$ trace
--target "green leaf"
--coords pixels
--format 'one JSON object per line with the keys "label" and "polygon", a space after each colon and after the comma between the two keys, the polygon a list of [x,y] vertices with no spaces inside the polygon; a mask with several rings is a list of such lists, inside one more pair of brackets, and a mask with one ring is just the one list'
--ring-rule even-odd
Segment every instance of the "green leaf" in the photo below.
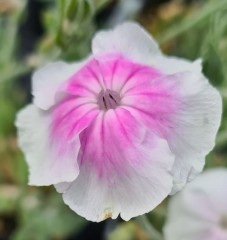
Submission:
{"label": "green leaf", "polygon": [[72,21],[73,20],[74,20],[80,9],[81,0],[71,0],[69,4],[68,3],[67,11],[66,15],[68,19]]}
{"label": "green leaf", "polygon": [[199,24],[200,24],[205,21],[213,14],[219,11],[227,8],[227,1],[225,0],[217,0],[215,1],[211,1],[207,4],[205,4],[203,9],[198,8],[200,9],[197,12],[192,15],[190,15],[180,22],[178,22],[167,30],[166,30],[159,34],[158,39],[159,43],[163,44],[164,43],[169,41],[186,32],[194,27]]}
{"label": "green leaf", "polygon": [[42,189],[43,191],[38,193],[32,192],[26,195],[22,198],[20,210],[19,214],[20,218],[20,225],[13,237],[13,240],[31,239],[35,240],[46,239],[60,239],[81,230],[87,222],[72,211],[64,204],[61,195],[51,191],[50,193],[46,192]]}
{"label": "green leaf", "polygon": [[203,63],[203,67],[205,75],[207,76],[214,85],[219,85],[223,82],[224,78],[224,76],[222,70],[222,63],[219,55],[213,45],[210,45],[207,55]]}

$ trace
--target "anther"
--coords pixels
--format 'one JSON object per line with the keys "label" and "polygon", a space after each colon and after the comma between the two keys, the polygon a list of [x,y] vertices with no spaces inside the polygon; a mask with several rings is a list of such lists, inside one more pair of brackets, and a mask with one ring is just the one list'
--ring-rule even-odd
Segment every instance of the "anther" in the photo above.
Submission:
{"label": "anther", "polygon": [[100,108],[101,109],[106,111],[110,109],[114,109],[118,107],[120,104],[120,100],[121,100],[120,96],[117,92],[107,89],[105,90],[103,90],[99,93],[97,101]]}

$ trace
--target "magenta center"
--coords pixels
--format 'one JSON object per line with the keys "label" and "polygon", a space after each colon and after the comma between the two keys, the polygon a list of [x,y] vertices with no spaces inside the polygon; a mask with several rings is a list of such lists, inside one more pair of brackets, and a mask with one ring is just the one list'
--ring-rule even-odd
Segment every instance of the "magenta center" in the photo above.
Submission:
{"label": "magenta center", "polygon": [[99,93],[97,101],[100,108],[102,110],[106,111],[110,109],[114,109],[118,107],[120,104],[121,99],[120,94],[116,92],[109,89],[105,89],[107,90],[103,90]]}

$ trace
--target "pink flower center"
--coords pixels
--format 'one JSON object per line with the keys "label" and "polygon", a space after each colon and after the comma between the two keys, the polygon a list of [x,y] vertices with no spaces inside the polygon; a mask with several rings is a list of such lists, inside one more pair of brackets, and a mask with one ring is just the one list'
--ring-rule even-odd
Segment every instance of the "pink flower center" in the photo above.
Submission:
{"label": "pink flower center", "polygon": [[114,109],[117,108],[120,104],[121,99],[120,94],[116,92],[109,89],[105,89],[107,90],[103,90],[99,93],[97,101],[100,109],[106,111],[110,109]]}
{"label": "pink flower center", "polygon": [[163,75],[159,71],[152,67],[144,66],[130,61],[122,56],[116,55],[106,55],[96,59],[92,59],[82,68],[68,79],[68,80],[60,89],[67,97],[56,105],[52,112],[51,135],[51,139],[59,145],[64,153],[65,144],[74,140],[76,136],[94,122],[97,116],[101,113],[110,110],[114,110],[120,107],[128,111],[135,117],[137,121],[142,122],[150,128],[157,134],[163,137],[169,136],[170,130],[174,128],[174,124],[173,117],[179,108],[178,91],[178,87],[170,81],[166,80]]}

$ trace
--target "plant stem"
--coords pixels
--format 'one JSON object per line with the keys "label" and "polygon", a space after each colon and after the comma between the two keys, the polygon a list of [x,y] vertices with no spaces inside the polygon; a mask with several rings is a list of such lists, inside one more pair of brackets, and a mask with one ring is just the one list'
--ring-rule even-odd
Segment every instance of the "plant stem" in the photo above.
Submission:
{"label": "plant stem", "polygon": [[183,33],[189,30],[209,17],[213,14],[221,10],[221,9],[225,9],[227,6],[227,1],[225,0],[219,0],[217,1],[211,1],[201,10],[200,10],[192,16],[189,17],[182,21],[180,24],[178,23],[172,26],[169,30],[162,33],[156,38],[158,38],[158,42],[162,44],[169,41]]}
{"label": "plant stem", "polygon": [[144,231],[149,238],[151,240],[163,240],[163,238],[161,234],[154,228],[148,219],[146,215],[143,215],[138,217],[137,216],[136,221]]}

